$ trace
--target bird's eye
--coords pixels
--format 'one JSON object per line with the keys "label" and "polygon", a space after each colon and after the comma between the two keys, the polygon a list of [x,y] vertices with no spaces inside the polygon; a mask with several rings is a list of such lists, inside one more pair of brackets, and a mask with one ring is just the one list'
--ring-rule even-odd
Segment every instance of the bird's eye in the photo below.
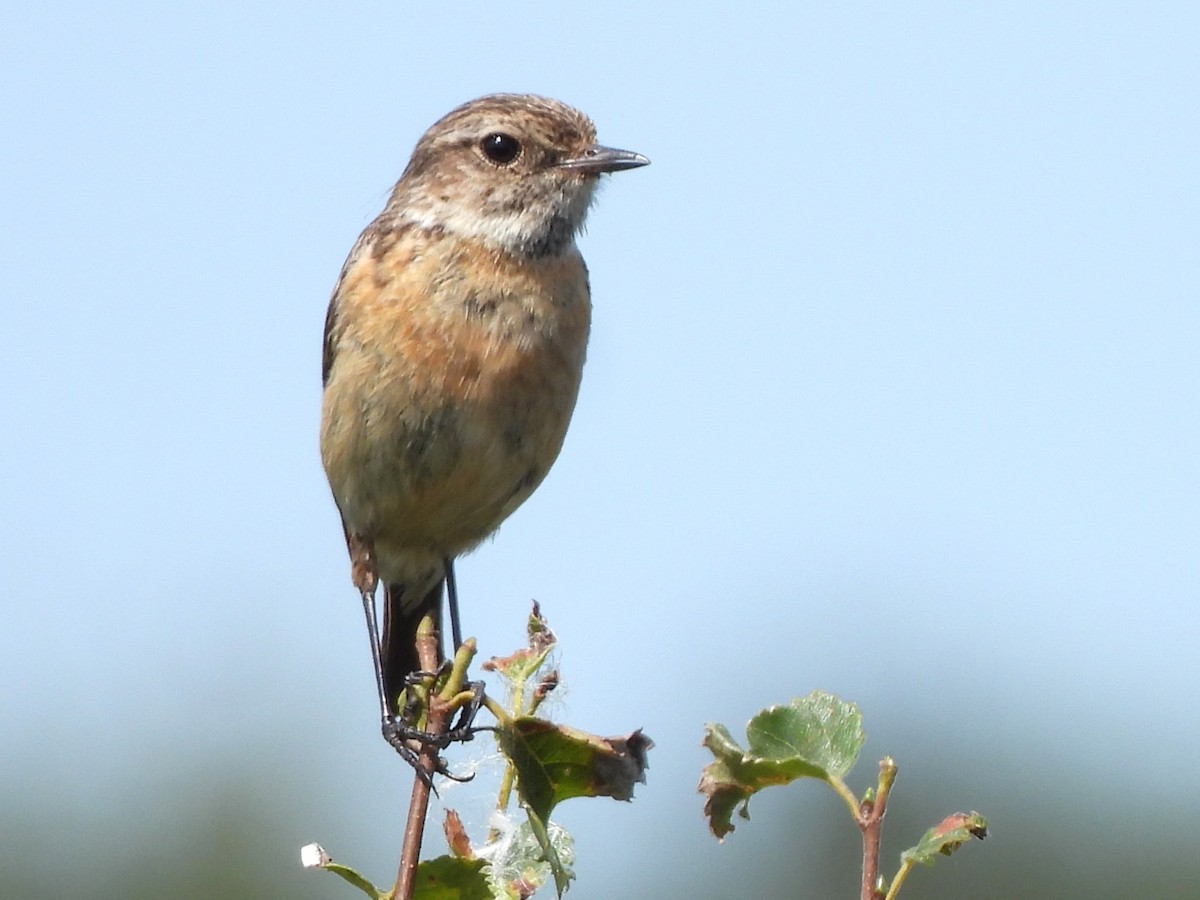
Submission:
{"label": "bird's eye", "polygon": [[521,153],[521,145],[518,140],[508,134],[500,133],[492,133],[483,138],[481,145],[481,150],[488,159],[500,165],[506,165],[512,163]]}

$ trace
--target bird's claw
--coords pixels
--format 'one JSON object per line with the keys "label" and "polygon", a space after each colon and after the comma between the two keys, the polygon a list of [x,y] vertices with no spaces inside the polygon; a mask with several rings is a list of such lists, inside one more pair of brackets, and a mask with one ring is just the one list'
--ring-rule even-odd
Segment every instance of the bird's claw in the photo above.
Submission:
{"label": "bird's claw", "polygon": [[435,755],[434,769],[430,771],[423,761],[422,750],[431,747],[440,752],[453,743],[462,743],[472,740],[476,733],[487,728],[476,728],[473,723],[484,699],[484,682],[469,682],[472,697],[460,709],[456,723],[445,732],[439,734],[426,731],[409,724],[408,715],[400,718],[389,716],[382,722],[382,734],[386,741],[417,773],[420,778],[432,788],[432,774],[438,774],[460,783],[472,780],[473,776],[458,776],[451,773],[440,755]]}

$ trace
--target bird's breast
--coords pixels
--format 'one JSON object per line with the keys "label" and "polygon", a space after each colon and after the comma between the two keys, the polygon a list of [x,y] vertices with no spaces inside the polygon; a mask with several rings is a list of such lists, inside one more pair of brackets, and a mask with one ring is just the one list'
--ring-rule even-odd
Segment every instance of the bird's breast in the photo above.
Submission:
{"label": "bird's breast", "polygon": [[491,533],[538,485],[559,453],[578,392],[590,321],[590,303],[586,269],[575,247],[550,259],[520,260],[454,239],[407,241],[402,236],[361,253],[345,271],[334,300],[333,358],[325,393],[322,426],[322,456],[347,527],[374,537],[383,563],[389,546],[430,549],[443,554],[461,553]]}

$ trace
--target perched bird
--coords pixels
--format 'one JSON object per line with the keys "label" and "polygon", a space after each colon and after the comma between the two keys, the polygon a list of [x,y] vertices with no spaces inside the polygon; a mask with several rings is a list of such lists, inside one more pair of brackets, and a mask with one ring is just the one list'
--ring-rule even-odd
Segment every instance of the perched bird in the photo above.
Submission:
{"label": "perched bird", "polygon": [[[488,537],[539,485],[559,453],[577,397],[590,323],[590,295],[587,270],[575,242],[602,174],[647,165],[644,155],[597,145],[594,125],[583,113],[555,100],[529,95],[498,94],[467,102],[438,121],[420,139],[385,208],[359,237],[342,269],[329,306],[324,332],[321,455],[350,550],[352,581],[361,595],[368,624],[385,737],[403,753],[397,698],[417,665],[415,627],[427,612],[440,617],[442,587],[449,579],[455,642],[460,641],[451,561]],[[382,639],[376,623],[375,590],[384,584]]]}

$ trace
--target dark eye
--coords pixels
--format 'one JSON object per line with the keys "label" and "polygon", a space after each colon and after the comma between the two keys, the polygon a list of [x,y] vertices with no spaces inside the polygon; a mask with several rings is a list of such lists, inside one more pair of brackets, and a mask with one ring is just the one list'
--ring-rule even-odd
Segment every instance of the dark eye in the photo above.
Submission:
{"label": "dark eye", "polygon": [[521,146],[518,140],[509,135],[502,133],[493,133],[486,136],[481,143],[481,150],[488,159],[500,165],[506,165],[514,161],[519,155],[521,151]]}

